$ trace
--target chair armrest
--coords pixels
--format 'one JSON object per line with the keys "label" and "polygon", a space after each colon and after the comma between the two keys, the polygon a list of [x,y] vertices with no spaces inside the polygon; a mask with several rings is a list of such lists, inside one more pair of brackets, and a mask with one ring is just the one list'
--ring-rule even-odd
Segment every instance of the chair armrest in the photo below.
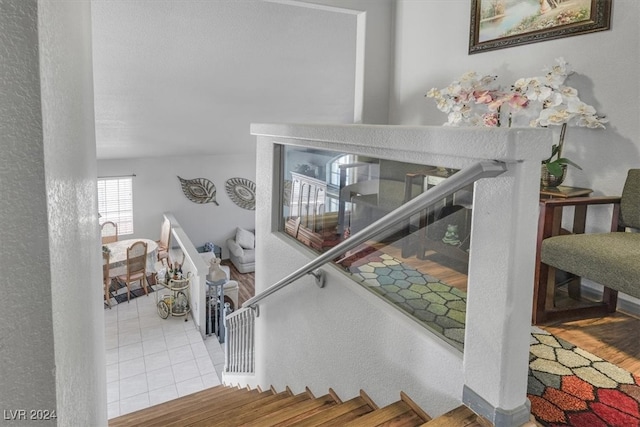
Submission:
{"label": "chair armrest", "polygon": [[557,235],[562,231],[558,229],[562,219],[562,208],[569,206],[575,207],[573,221],[573,233],[584,233],[586,218],[587,206],[612,204],[614,206],[611,227],[611,231],[617,230],[621,197],[617,196],[600,196],[598,197],[582,197],[547,199],[540,201],[541,208],[538,241],[538,245],[543,240],[552,236]]}
{"label": "chair armrest", "polygon": [[234,256],[239,257],[243,256],[244,254],[244,250],[236,241],[232,239],[228,239],[227,241],[227,245],[229,250]]}

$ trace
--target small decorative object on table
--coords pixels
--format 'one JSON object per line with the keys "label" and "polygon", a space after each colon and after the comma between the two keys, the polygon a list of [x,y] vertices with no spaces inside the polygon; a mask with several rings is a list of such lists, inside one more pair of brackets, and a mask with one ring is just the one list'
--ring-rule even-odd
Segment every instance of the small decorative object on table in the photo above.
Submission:
{"label": "small decorative object on table", "polygon": [[542,76],[520,78],[506,90],[496,83],[497,76],[487,75],[480,77],[474,72],[469,72],[443,89],[432,88],[425,96],[436,99],[438,109],[448,114],[448,120],[445,126],[481,126],[488,127],[515,126],[522,123],[532,127],[561,126],[559,142],[553,145],[550,157],[542,161],[542,170],[547,170],[549,175],[559,178],[542,186],[557,186],[563,181],[567,164],[581,169],[577,164],[562,155],[567,125],[591,128],[605,128],[606,118],[597,114],[594,107],[583,102],[579,97],[577,89],[564,85],[565,81],[573,72],[567,62],[562,58],[557,58],[555,65],[545,68],[546,74]]}

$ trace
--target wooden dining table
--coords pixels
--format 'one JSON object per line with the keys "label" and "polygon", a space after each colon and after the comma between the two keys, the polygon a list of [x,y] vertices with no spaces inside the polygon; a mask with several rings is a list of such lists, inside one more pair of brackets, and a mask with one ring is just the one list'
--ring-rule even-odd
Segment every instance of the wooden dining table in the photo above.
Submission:
{"label": "wooden dining table", "polygon": [[147,245],[147,260],[146,267],[148,275],[155,272],[155,264],[157,260],[157,255],[158,245],[154,240],[141,238],[133,239],[120,240],[115,242],[104,244],[110,251],[109,264],[110,276],[113,277],[126,274],[127,249],[136,242],[141,241],[145,242]]}

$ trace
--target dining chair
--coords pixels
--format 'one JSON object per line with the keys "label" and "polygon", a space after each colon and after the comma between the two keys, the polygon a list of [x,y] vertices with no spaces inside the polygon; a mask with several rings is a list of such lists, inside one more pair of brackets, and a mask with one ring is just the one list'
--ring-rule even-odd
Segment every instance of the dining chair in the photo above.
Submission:
{"label": "dining chair", "polygon": [[157,254],[157,260],[160,261],[166,259],[167,263],[169,262],[169,250],[171,230],[171,222],[165,219],[162,223],[160,240],[156,241],[158,245]]}
{"label": "dining chair", "polygon": [[110,253],[103,250],[102,254],[103,260],[103,281],[104,295],[106,303],[111,309],[110,298],[110,294],[111,280],[109,264],[110,264]]}
{"label": "dining chair", "polygon": [[118,231],[117,224],[111,221],[105,221],[101,226],[102,244],[112,243],[118,241]]}
{"label": "dining chair", "polygon": [[147,244],[143,241],[137,241],[127,248],[126,270],[126,274],[118,276],[118,279],[126,284],[127,288],[127,294],[128,302],[130,301],[131,285],[133,283],[139,281],[141,286],[144,290],[147,296],[148,292],[146,278]]}

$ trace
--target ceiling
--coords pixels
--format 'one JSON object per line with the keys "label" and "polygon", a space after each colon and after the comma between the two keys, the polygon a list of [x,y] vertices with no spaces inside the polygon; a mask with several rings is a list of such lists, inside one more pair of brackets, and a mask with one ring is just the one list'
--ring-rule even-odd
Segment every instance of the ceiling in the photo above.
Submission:
{"label": "ceiling", "polygon": [[248,133],[251,122],[354,122],[356,73],[356,19],[354,13],[315,7],[301,7],[304,3],[252,0],[93,0],[92,17],[97,157],[103,159],[224,154],[255,154],[255,138]]}

